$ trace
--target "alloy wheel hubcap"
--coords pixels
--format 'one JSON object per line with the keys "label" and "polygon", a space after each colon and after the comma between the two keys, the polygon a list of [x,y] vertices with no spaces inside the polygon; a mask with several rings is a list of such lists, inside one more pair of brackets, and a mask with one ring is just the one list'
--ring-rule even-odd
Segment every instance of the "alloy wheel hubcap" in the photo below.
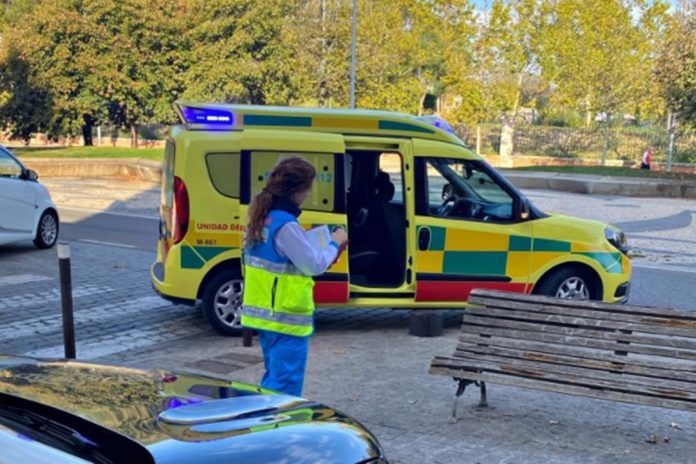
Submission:
{"label": "alloy wheel hubcap", "polygon": [[55,218],[52,215],[48,214],[43,217],[41,222],[40,229],[41,237],[44,243],[48,245],[53,244],[56,238],[57,234],[57,226]]}
{"label": "alloy wheel hubcap", "polygon": [[226,283],[219,288],[215,296],[214,305],[215,312],[219,320],[227,326],[235,328],[241,328],[241,315],[243,288],[242,280],[233,280]]}
{"label": "alloy wheel hubcap", "polygon": [[585,301],[590,299],[589,289],[585,282],[582,278],[573,276],[567,279],[559,286],[555,296],[558,298],[574,300],[580,300]]}

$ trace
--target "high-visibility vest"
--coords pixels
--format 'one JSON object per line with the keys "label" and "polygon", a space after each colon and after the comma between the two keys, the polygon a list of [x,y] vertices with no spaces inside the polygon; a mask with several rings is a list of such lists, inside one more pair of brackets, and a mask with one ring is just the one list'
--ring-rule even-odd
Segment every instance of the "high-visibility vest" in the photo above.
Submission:
{"label": "high-visibility vest", "polygon": [[244,291],[241,323],[245,327],[261,330],[266,330],[296,336],[310,336],[313,332],[313,315],[314,309],[313,292],[314,282],[312,278],[301,273],[287,257],[282,256],[276,251],[274,243],[275,234],[281,227],[290,222],[297,222],[295,216],[283,210],[272,210],[269,214],[263,232],[263,240],[251,247],[246,248],[244,254]]}

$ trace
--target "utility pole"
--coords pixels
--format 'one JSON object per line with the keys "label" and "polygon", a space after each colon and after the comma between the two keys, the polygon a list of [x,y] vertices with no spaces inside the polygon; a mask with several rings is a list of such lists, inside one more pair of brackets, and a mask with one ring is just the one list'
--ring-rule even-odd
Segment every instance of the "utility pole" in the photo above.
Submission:
{"label": "utility pole", "polygon": [[355,91],[356,69],[356,52],[357,30],[357,0],[353,0],[352,23],[351,52],[350,84],[350,108],[353,109],[355,108]]}

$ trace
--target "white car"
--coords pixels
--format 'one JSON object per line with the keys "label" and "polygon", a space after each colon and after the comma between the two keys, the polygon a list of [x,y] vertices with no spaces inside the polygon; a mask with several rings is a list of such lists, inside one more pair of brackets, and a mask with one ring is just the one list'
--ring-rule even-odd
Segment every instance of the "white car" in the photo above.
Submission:
{"label": "white car", "polygon": [[36,172],[28,169],[7,149],[0,144],[0,245],[25,240],[32,240],[37,248],[50,248],[54,246],[58,238],[59,226],[59,220],[56,208],[46,187],[38,182],[38,176]]}

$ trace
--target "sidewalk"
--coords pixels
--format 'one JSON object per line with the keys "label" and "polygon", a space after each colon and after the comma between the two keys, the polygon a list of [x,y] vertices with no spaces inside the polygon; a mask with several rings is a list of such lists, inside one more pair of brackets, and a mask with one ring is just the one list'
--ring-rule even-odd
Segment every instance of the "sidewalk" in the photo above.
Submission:
{"label": "sidewalk", "polygon": [[517,187],[523,189],[538,189],[562,191],[574,193],[602,195],[615,195],[635,197],[658,197],[696,199],[696,182],[651,178],[653,179],[604,176],[585,174],[572,174],[548,172],[520,171],[501,169],[500,171]]}

